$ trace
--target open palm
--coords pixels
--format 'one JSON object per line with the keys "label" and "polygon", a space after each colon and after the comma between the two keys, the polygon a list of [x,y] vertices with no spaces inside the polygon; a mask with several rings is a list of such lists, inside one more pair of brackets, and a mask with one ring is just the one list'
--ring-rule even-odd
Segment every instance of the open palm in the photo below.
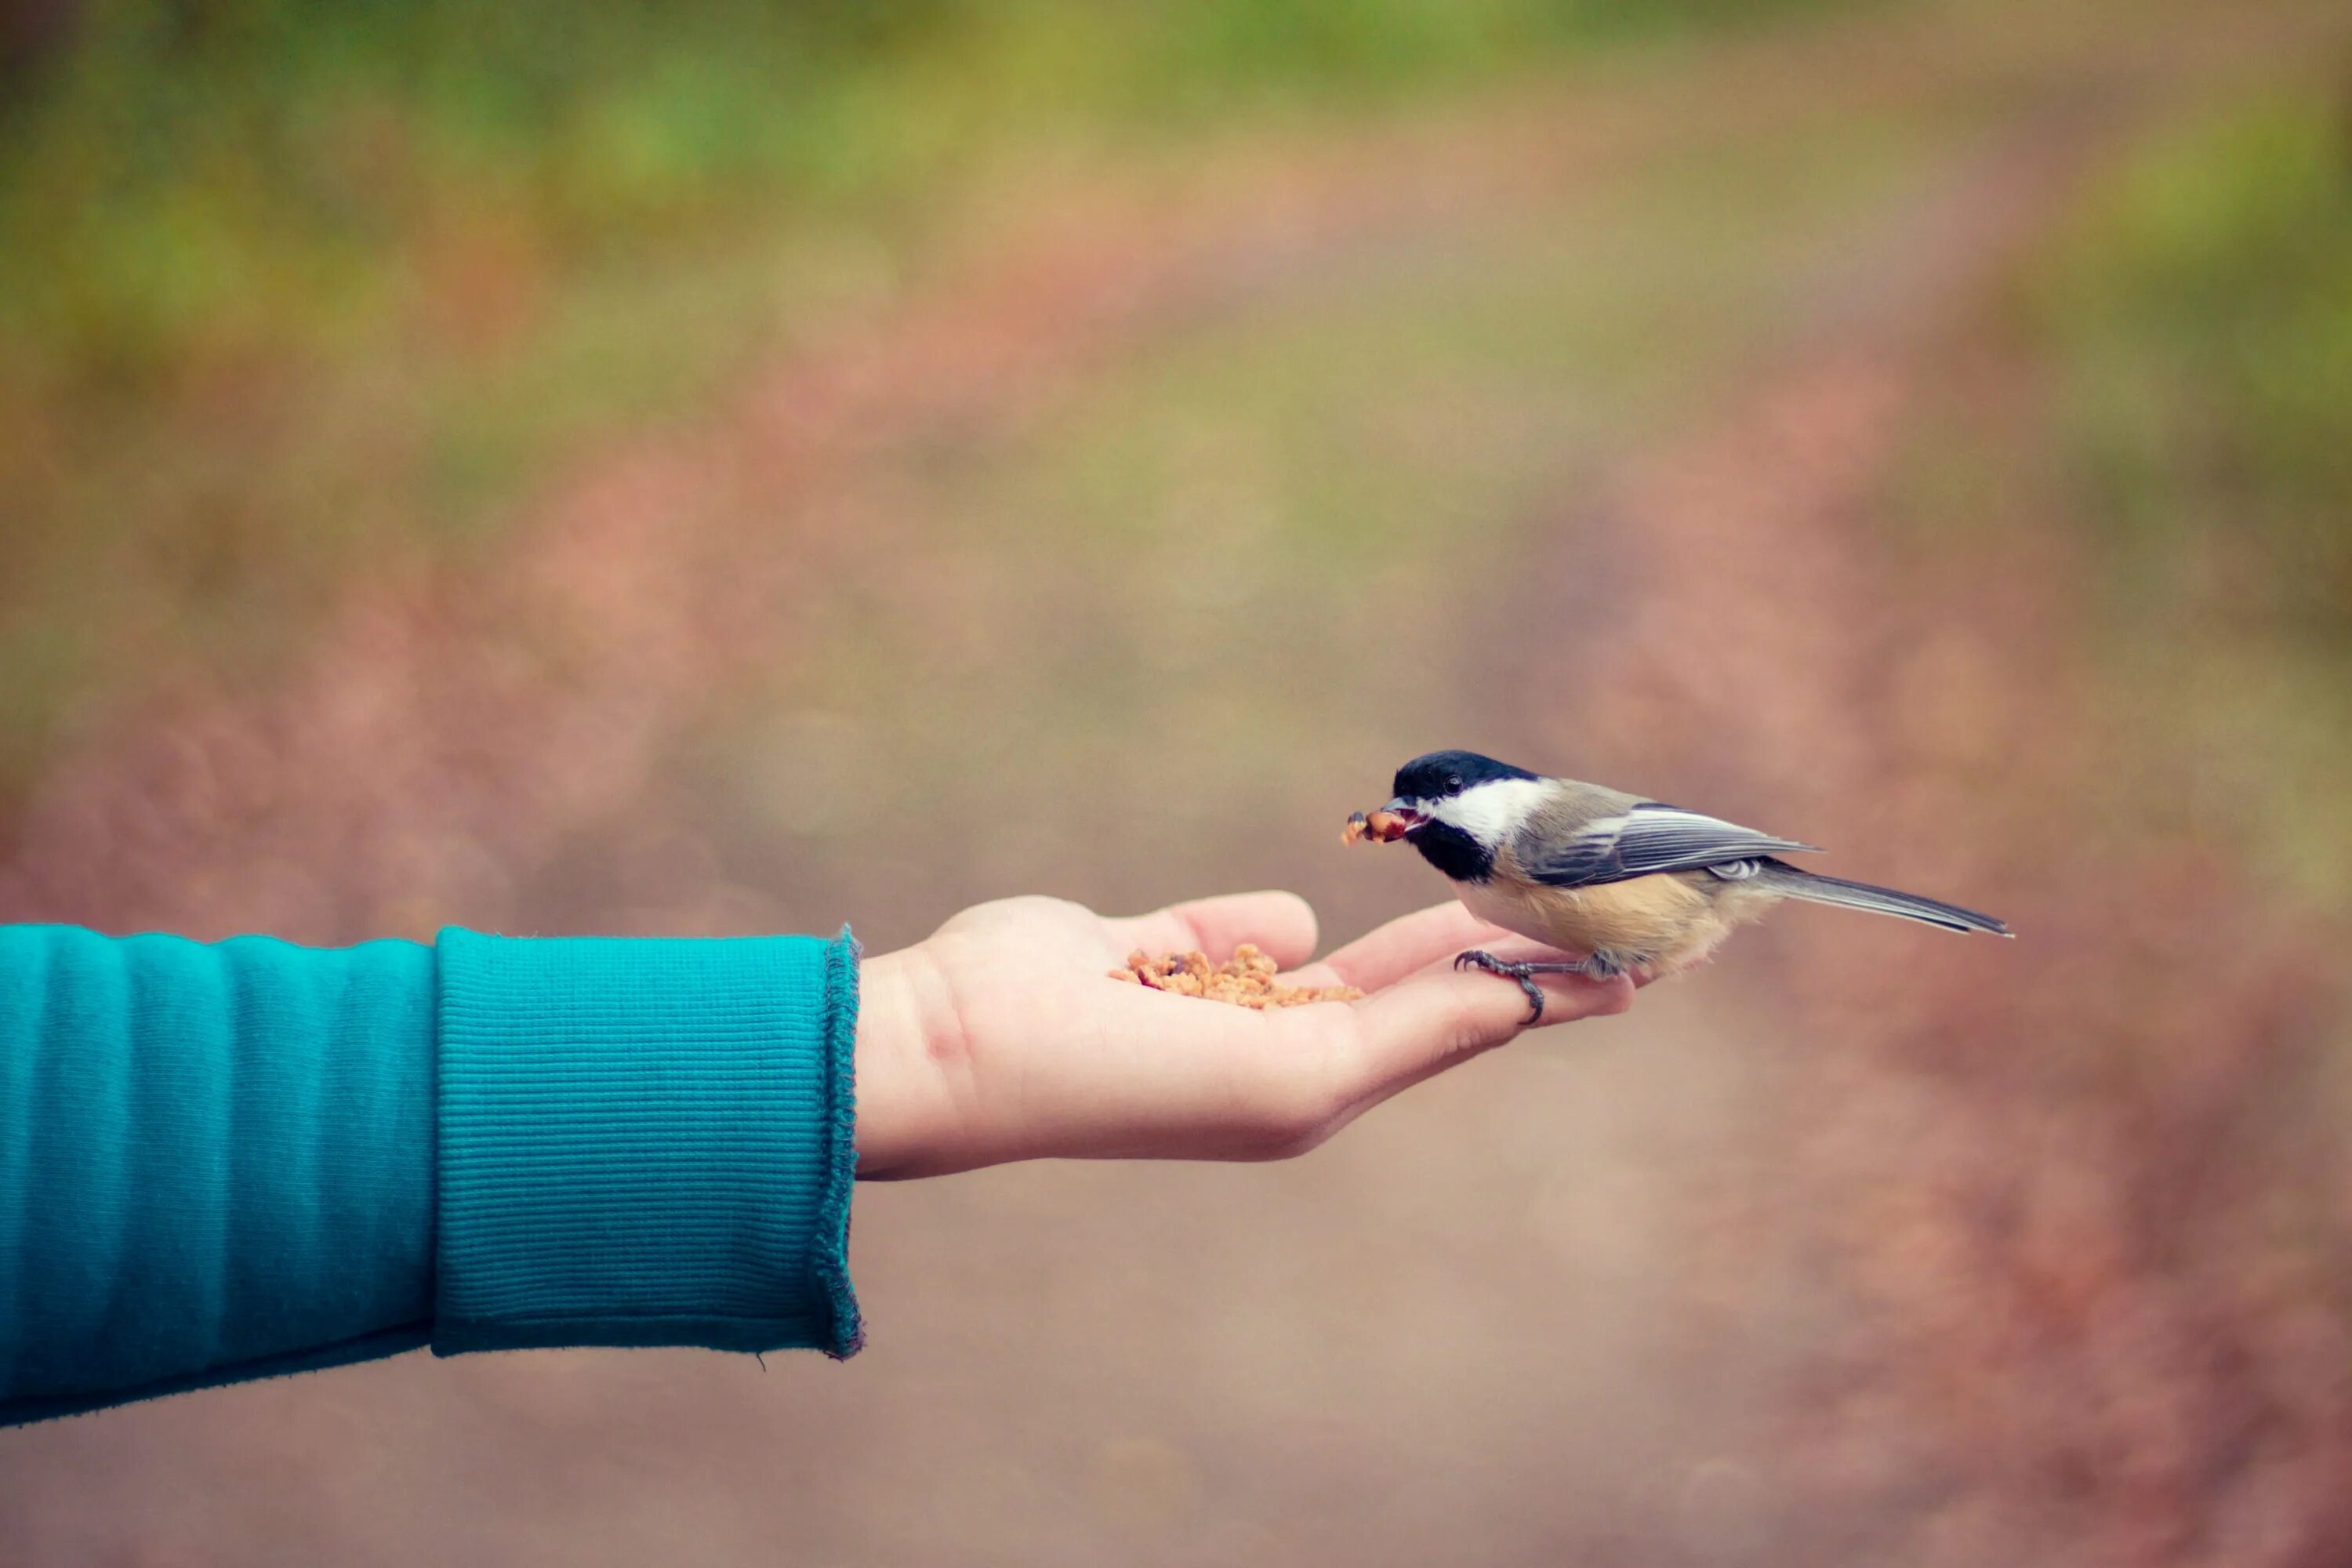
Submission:
{"label": "open palm", "polygon": [[[1528,1007],[1517,986],[1452,968],[1454,954],[1470,946],[1529,956],[1541,951],[1475,919],[1454,902],[1399,919],[1311,965],[1318,928],[1312,910],[1294,894],[1262,891],[1210,899],[1131,918],[1105,918],[1072,902],[1034,896],[982,904],[958,915],[917,945],[865,964],[856,1056],[860,1175],[911,1177],[1037,1156],[1268,1159],[1303,1152],[1389,1095],[1517,1035]],[[1130,951],[1204,952],[1220,962],[1246,942],[1265,951],[1300,984],[1357,985],[1363,1000],[1256,1011],[1119,983],[1108,974]],[[1544,1024],[1625,1010],[1634,992],[1628,979],[1546,976]]]}

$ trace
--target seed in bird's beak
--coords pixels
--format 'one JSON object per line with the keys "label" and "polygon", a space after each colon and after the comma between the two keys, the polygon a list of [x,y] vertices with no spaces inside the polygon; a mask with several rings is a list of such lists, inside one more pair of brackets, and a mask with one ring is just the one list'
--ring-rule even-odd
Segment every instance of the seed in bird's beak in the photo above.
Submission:
{"label": "seed in bird's beak", "polygon": [[1402,837],[1422,820],[1420,813],[1410,808],[1396,809],[1392,804],[1369,814],[1356,813],[1351,815],[1343,832],[1343,843],[1350,845],[1364,837],[1381,843],[1392,842]]}

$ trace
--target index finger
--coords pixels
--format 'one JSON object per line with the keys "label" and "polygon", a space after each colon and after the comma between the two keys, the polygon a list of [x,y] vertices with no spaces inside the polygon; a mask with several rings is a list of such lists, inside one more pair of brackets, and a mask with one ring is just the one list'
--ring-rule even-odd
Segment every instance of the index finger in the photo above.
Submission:
{"label": "index finger", "polygon": [[1449,900],[1390,921],[1287,979],[1302,984],[1349,984],[1369,992],[1381,990],[1442,958],[1450,958],[1460,951],[1505,938],[1506,932],[1469,912],[1459,901]]}
{"label": "index finger", "polygon": [[1318,938],[1317,918],[1311,907],[1298,895],[1286,891],[1261,891],[1220,896],[1177,904],[1140,916],[1107,919],[1105,922],[1122,949],[1140,949],[1155,954],[1201,950],[1213,962],[1224,962],[1242,943],[1253,943],[1284,967],[1304,961],[1312,952]]}
{"label": "index finger", "polygon": [[1524,1030],[1622,1012],[1632,1005],[1636,985],[1627,974],[1601,980],[1581,974],[1543,974],[1534,977],[1545,1002],[1540,1020],[1529,1022],[1526,994],[1508,980],[1476,970],[1456,970],[1449,963],[1415,975],[1355,1004],[1360,1011],[1363,1040],[1361,1070],[1369,1087],[1382,1095],[1512,1039]]}

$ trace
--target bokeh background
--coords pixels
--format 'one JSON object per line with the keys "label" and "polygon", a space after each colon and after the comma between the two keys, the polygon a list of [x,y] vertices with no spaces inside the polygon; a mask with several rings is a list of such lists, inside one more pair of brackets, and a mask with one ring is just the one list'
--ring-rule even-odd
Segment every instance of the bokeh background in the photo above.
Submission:
{"label": "bokeh background", "polygon": [[1623,784],[1835,847],[1832,864],[2009,915],[2013,945],[1797,910],[1626,1016],[1536,1037],[1387,1106],[1310,1158],[1276,1167],[1037,1165],[861,1192],[854,1257],[874,1342],[854,1363],[646,1352],[398,1360],[0,1434],[0,1559],[13,1564],[2331,1563],[2352,1541],[2352,1026],[2343,962],[2352,865],[2352,17],[2303,0],[1230,0],[599,3],[551,0],[8,0],[0,5],[0,917],[337,942],[436,929],[716,933],[855,924],[880,951],[981,897],[1045,889],[1115,910],[1268,883],[1307,892],[1338,941],[1438,893],[1416,861],[1336,843],[1404,756],[1453,743]]}

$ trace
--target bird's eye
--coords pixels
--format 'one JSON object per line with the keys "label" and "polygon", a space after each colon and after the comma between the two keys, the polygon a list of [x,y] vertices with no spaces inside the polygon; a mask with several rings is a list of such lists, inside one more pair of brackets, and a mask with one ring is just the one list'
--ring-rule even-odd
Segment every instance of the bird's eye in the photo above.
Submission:
{"label": "bird's eye", "polygon": [[1448,775],[1446,786],[1449,793],[1458,793],[1464,788],[1464,780],[1459,774]]}

